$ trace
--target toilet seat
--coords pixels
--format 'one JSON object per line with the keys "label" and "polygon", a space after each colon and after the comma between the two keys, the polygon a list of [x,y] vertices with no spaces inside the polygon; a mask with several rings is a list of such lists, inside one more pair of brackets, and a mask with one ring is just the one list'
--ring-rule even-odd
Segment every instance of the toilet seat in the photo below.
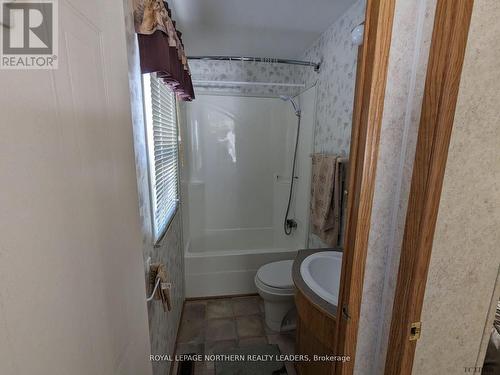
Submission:
{"label": "toilet seat", "polygon": [[280,261],[267,264],[261,267],[257,272],[255,279],[257,286],[268,293],[282,295],[294,294],[294,286],[292,278],[292,270],[293,260],[286,260],[284,261]]}

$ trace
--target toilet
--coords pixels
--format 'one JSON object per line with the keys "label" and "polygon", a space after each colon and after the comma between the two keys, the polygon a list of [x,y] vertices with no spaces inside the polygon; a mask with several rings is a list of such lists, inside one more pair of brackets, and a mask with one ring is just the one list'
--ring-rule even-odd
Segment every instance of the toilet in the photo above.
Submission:
{"label": "toilet", "polygon": [[293,260],[286,260],[267,264],[259,268],[255,277],[255,284],[259,294],[264,299],[265,321],[268,327],[274,331],[278,332],[282,331],[283,322],[288,315],[293,312],[295,308],[294,303],[294,285],[292,279],[292,270]]}

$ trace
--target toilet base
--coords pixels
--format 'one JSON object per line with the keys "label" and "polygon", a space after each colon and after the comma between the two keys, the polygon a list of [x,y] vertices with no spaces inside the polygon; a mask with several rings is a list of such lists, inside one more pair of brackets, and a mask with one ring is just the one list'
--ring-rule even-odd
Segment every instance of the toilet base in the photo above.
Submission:
{"label": "toilet base", "polygon": [[[293,313],[295,309],[294,298],[295,291],[291,275],[291,270],[293,261],[288,260],[267,264],[259,269],[254,279],[257,290],[264,302],[265,322],[269,329],[276,332],[280,332],[284,330],[291,330],[295,324],[294,317],[297,315]],[[264,278],[265,282],[260,279]]]}
{"label": "toilet base", "polygon": [[[288,300],[274,301],[264,300],[265,320],[267,326],[272,330],[276,332],[280,332],[282,327],[283,320],[292,309],[294,309],[294,301],[292,295]],[[291,324],[287,324],[288,328]]]}

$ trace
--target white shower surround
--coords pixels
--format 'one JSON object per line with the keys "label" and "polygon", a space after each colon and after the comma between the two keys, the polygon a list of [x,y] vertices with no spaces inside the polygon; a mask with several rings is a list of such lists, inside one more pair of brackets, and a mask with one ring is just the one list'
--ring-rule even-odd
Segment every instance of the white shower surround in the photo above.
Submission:
{"label": "white shower surround", "polygon": [[289,191],[292,156],[297,120],[290,104],[275,97],[270,98],[229,95],[198,95],[197,102],[186,104],[187,116],[184,122],[185,160],[182,188],[184,197],[183,209],[186,238],[185,262],[186,266],[186,297],[197,297],[249,293],[257,292],[253,281],[257,268],[270,262],[294,258],[297,250],[307,246],[311,165],[309,156],[313,148],[313,132],[316,92],[313,87],[299,97],[303,111],[296,174],[299,178],[296,182],[292,207],[292,216],[298,221],[298,228],[290,238],[283,234],[283,220]]}

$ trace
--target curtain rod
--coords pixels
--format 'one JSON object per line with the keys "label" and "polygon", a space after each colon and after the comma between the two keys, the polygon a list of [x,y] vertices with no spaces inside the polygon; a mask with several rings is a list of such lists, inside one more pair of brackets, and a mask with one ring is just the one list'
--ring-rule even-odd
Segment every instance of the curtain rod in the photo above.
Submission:
{"label": "curtain rod", "polygon": [[289,59],[271,58],[253,57],[243,56],[189,56],[188,59],[191,60],[206,60],[229,61],[245,61],[254,62],[275,63],[297,65],[314,67],[315,72],[319,72],[320,67],[322,63],[318,63],[307,61]]}
{"label": "curtain rod", "polygon": [[194,79],[193,82],[194,85],[214,85],[225,86],[229,85],[250,86],[256,85],[265,86],[274,86],[289,87],[293,87],[304,88],[306,84],[296,83],[290,83],[268,82],[246,81],[226,81],[204,80],[198,80]]}

